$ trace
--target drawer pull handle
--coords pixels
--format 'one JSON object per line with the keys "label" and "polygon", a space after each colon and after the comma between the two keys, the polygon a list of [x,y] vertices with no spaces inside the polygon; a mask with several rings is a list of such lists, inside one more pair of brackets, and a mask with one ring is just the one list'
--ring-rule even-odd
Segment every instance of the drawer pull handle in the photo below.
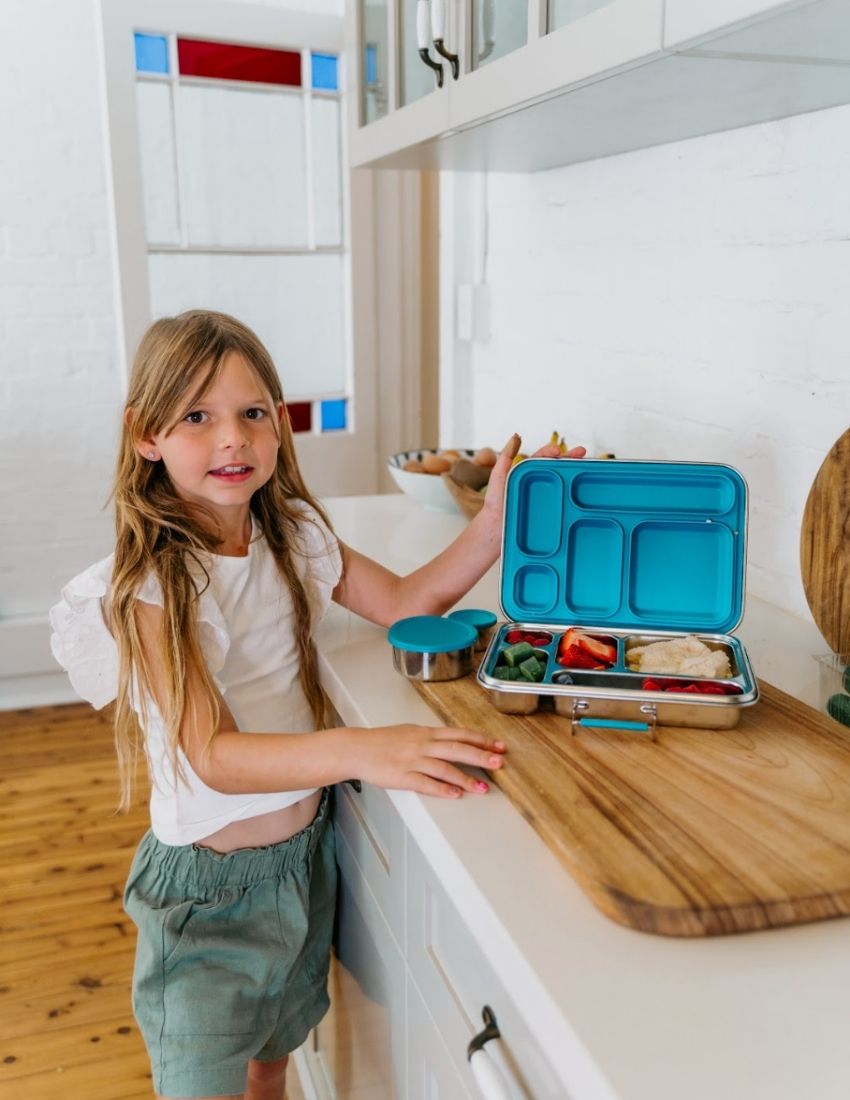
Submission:
{"label": "drawer pull handle", "polygon": [[467,1056],[473,1076],[484,1100],[510,1100],[510,1092],[500,1071],[485,1049],[486,1044],[501,1037],[494,1014],[488,1005],[483,1007],[482,1015],[485,1025],[484,1029],[470,1040],[467,1050]]}

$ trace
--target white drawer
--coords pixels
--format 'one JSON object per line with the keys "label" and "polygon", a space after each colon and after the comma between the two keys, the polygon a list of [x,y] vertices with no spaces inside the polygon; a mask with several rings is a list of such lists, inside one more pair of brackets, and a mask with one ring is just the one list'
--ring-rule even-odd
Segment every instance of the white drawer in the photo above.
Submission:
{"label": "white drawer", "polygon": [[335,823],[338,833],[343,836],[384,918],[403,953],[405,928],[404,911],[404,885],[405,831],[403,823],[384,790],[364,784],[359,793],[347,784],[336,786]]}
{"label": "white drawer", "polygon": [[479,1100],[478,1094],[468,1091],[467,1082],[460,1073],[422,999],[413,982],[409,981],[407,993],[408,1043],[407,1070],[407,1100]]}
{"label": "white drawer", "polygon": [[480,1096],[466,1059],[467,1045],[472,1036],[483,1030],[482,1011],[485,1004],[493,1010],[501,1035],[501,1042],[486,1047],[505,1075],[511,1100],[570,1100],[563,1084],[559,1081],[500,980],[480,950],[470,929],[465,925],[415,842],[409,837],[406,857],[408,874],[407,925],[407,956],[410,972],[470,1094]]}

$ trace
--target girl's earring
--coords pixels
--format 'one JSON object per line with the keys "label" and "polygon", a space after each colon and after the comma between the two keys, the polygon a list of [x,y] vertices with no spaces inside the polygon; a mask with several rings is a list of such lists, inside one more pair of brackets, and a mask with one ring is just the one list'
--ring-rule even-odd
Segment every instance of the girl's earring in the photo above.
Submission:
{"label": "girl's earring", "polygon": [[157,456],[155,451],[150,451],[146,454],[148,458],[153,461],[157,459]]}

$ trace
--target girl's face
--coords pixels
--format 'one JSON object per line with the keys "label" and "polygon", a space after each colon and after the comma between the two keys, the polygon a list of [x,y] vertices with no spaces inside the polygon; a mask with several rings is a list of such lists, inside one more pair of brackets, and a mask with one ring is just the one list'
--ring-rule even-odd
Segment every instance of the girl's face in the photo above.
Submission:
{"label": "girl's face", "polygon": [[176,425],[137,443],[137,449],[144,459],[163,461],[177,493],[186,500],[204,504],[229,524],[247,512],[252,494],[269,480],[275,469],[279,445],[278,426],[285,409],[282,404],[271,409],[256,374],[240,353],[231,350],[224,358],[217,379],[208,391],[188,408]]}

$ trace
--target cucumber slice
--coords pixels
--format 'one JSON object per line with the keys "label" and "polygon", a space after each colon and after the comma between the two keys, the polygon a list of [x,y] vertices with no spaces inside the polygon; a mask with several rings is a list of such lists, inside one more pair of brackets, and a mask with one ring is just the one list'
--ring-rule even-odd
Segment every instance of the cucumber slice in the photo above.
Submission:
{"label": "cucumber slice", "polygon": [[523,678],[531,682],[540,682],[543,678],[545,669],[543,665],[538,661],[536,657],[532,656],[520,664],[519,671]]}
{"label": "cucumber slice", "polygon": [[505,662],[511,667],[517,667],[525,660],[533,656],[533,647],[527,642],[518,642],[503,649],[501,655]]}

